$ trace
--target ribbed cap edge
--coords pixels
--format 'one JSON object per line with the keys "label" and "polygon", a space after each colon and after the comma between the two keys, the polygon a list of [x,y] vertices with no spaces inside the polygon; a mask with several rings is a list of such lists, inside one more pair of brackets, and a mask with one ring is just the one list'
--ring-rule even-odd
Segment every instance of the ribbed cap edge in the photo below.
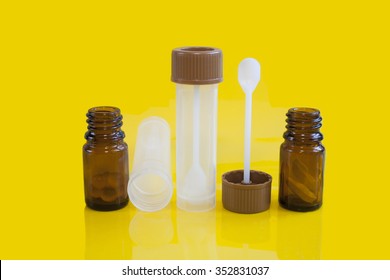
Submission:
{"label": "ribbed cap edge", "polygon": [[242,184],[241,181],[243,177],[243,170],[235,170],[223,174],[222,179],[222,200],[224,208],[230,211],[245,214],[262,212],[270,208],[271,191],[272,177],[268,174],[264,172],[252,170],[250,172],[250,176],[253,184]]}
{"label": "ribbed cap edge", "polygon": [[172,57],[171,80],[176,83],[187,84],[213,84],[222,82],[223,78],[222,73],[222,52],[220,49],[211,47],[180,47],[182,48],[177,48],[172,51]]}

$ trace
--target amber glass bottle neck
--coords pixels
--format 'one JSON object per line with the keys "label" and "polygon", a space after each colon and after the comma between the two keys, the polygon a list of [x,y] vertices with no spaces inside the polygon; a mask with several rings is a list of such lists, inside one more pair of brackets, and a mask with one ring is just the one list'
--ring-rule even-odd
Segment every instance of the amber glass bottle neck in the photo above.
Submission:
{"label": "amber glass bottle neck", "polygon": [[305,143],[309,144],[313,142],[320,142],[323,138],[323,134],[319,131],[322,125],[321,121],[322,121],[319,110],[311,108],[291,108],[286,115],[288,118],[286,119],[287,125],[286,124],[287,131],[283,134],[284,139],[291,141]]}
{"label": "amber glass bottle neck", "polygon": [[95,107],[90,109],[86,115],[87,116],[88,130],[85,135],[85,139],[89,141],[98,140],[109,140],[111,141],[122,140],[125,136],[124,132],[121,130],[122,122],[122,116],[119,108],[113,107],[104,106],[100,107]]}

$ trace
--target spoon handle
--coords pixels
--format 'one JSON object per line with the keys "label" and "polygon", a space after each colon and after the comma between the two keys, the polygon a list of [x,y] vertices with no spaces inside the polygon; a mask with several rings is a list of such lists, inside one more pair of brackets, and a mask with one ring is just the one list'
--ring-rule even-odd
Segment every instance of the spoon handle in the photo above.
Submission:
{"label": "spoon handle", "polygon": [[250,184],[250,160],[251,132],[252,110],[252,93],[246,93],[245,104],[245,133],[244,154],[244,174],[243,183],[246,184]]}

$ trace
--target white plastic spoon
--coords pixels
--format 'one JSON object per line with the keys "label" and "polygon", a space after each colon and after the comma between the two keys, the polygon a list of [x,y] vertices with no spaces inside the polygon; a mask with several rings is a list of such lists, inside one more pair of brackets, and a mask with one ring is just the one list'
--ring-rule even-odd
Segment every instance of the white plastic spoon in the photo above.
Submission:
{"label": "white plastic spoon", "polygon": [[238,77],[239,83],[241,87],[245,93],[246,97],[245,106],[245,137],[244,160],[244,177],[242,183],[245,184],[250,184],[250,156],[251,134],[252,105],[252,94],[260,80],[260,64],[256,59],[252,58],[246,58],[240,62],[238,70]]}
{"label": "white plastic spoon", "polygon": [[200,158],[200,96],[200,92],[199,85],[194,85],[193,115],[193,148],[192,163],[191,167],[188,172],[185,179],[184,190],[185,195],[187,199],[196,203],[200,199],[207,195],[207,178],[205,173],[201,165]]}

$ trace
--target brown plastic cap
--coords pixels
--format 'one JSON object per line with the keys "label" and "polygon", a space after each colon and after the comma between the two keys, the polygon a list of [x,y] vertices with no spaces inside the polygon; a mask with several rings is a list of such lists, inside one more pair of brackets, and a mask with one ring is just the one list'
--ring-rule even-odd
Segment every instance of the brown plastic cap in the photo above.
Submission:
{"label": "brown plastic cap", "polygon": [[224,208],[230,211],[244,214],[257,213],[268,210],[270,206],[272,177],[267,173],[259,171],[251,170],[250,173],[251,184],[242,184],[243,176],[243,170],[235,170],[223,174],[222,179],[222,201]]}
{"label": "brown plastic cap", "polygon": [[222,82],[222,52],[220,49],[209,47],[183,47],[181,48],[177,48],[172,51],[172,65],[171,80],[176,83],[197,85],[206,84],[213,84]]}

